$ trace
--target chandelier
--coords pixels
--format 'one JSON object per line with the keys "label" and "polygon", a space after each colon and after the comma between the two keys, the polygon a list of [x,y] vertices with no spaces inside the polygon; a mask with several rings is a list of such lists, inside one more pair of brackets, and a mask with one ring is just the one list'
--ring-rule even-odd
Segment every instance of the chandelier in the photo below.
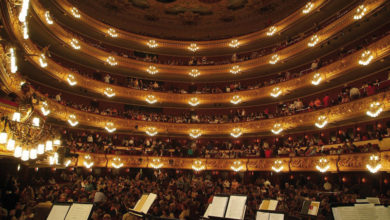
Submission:
{"label": "chandelier", "polygon": [[241,170],[245,167],[243,166],[241,161],[234,161],[233,165],[231,167],[232,170],[236,172],[242,171]]}
{"label": "chandelier", "polygon": [[163,164],[159,158],[153,158],[151,163],[150,164],[151,167],[155,169],[160,169],[163,165]]}
{"label": "chandelier", "polygon": [[316,169],[320,171],[322,173],[326,172],[330,167],[329,162],[326,158],[320,158],[316,166]]}
{"label": "chandelier", "polygon": [[109,28],[107,32],[111,37],[116,38],[118,35],[115,29],[111,28]]}
{"label": "chandelier", "polygon": [[195,160],[192,166],[192,169],[198,172],[204,170],[206,168],[204,164],[203,164],[201,160]]}
{"label": "chandelier", "polygon": [[121,168],[124,164],[122,163],[120,158],[119,157],[115,157],[112,162],[112,166],[117,169]]}
{"label": "chandelier", "polygon": [[281,160],[277,160],[273,163],[275,164],[271,167],[272,169],[273,170],[278,173],[279,172],[284,168],[283,163]]}
{"label": "chandelier", "polygon": [[315,85],[319,85],[322,80],[322,77],[320,73],[315,73],[313,77],[312,84]]}
{"label": "chandelier", "polygon": [[326,126],[328,122],[327,119],[328,118],[324,115],[322,115],[318,117],[316,123],[315,121],[315,126],[319,128],[322,128]]}
{"label": "chandelier", "polygon": [[230,134],[232,136],[235,138],[237,138],[242,135],[242,130],[239,128],[234,128]]}
{"label": "chandelier", "polygon": [[369,108],[366,113],[367,115],[371,117],[375,117],[379,116],[379,115],[383,110],[383,108],[382,108],[380,103],[378,102],[372,102],[369,107]]}
{"label": "chandelier", "polygon": [[45,13],[45,17],[47,24],[49,24],[50,25],[54,23],[52,19],[49,11],[46,11]]}
{"label": "chandelier", "polygon": [[281,124],[277,123],[275,124],[274,124],[273,128],[271,130],[272,133],[277,134],[278,134],[283,131],[283,128]]}
{"label": "chandelier", "polygon": [[197,129],[192,129],[189,134],[191,137],[196,139],[197,138],[201,136],[202,135],[201,130]]}
{"label": "chandelier", "polygon": [[367,169],[372,173],[376,173],[382,166],[380,162],[380,156],[374,155],[375,154],[371,155],[369,160],[367,164],[366,165]]}
{"label": "chandelier", "polygon": [[23,161],[34,160],[38,158],[39,155],[55,151],[53,147],[60,147],[60,141],[56,138],[54,132],[50,126],[46,124],[44,118],[35,111],[33,104],[28,104],[28,101],[24,100],[16,112],[14,112],[11,119],[7,116],[1,117],[2,127],[2,131],[0,134],[0,145],[4,145],[7,151],[13,152],[14,157],[19,158]]}
{"label": "chandelier", "polygon": [[271,93],[270,94],[271,96],[276,98],[277,97],[282,94],[282,92],[280,88],[278,87],[274,87],[276,88],[273,88]]}

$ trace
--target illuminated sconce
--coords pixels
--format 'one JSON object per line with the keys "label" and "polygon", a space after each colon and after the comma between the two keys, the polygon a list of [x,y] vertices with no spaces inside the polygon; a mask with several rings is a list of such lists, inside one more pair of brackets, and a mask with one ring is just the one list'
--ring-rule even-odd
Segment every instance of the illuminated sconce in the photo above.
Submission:
{"label": "illuminated sconce", "polygon": [[308,2],[305,6],[303,10],[302,9],[302,13],[306,14],[310,12],[313,8],[314,7],[314,3],[310,2]]}
{"label": "illuminated sconce", "polygon": [[312,82],[313,85],[319,85],[322,80],[322,77],[320,73],[315,73],[317,74],[314,74]]}
{"label": "illuminated sconce", "polygon": [[156,66],[149,66],[147,70],[146,70],[149,74],[154,75],[159,72]]}
{"label": "illuminated sconce", "polygon": [[45,147],[44,144],[38,144],[37,151],[37,153],[41,155],[42,153],[43,155],[45,151]]}
{"label": "illuminated sconce", "polygon": [[110,133],[114,132],[115,130],[116,132],[116,129],[113,122],[107,122],[105,126],[105,129]]}
{"label": "illuminated sconce", "polygon": [[51,25],[52,24],[54,23],[52,19],[49,11],[46,11],[44,15],[45,15],[45,17],[47,24]]}
{"label": "illuminated sconce", "polygon": [[245,167],[243,166],[241,161],[234,161],[233,165],[231,167],[232,170],[236,172],[242,171],[241,170]]}
{"label": "illuminated sconce", "polygon": [[52,165],[58,165],[58,153],[54,153],[54,155],[49,157],[49,164]]}
{"label": "illuminated sconce", "polygon": [[189,47],[188,48],[190,51],[195,52],[199,49],[199,48],[196,43],[191,43]]}
{"label": "illuminated sconce", "polygon": [[83,161],[84,166],[88,169],[91,168],[94,164],[94,162],[93,162],[91,157],[89,154],[84,157],[84,163]]}
{"label": "illuminated sconce", "polygon": [[71,164],[71,160],[69,159],[65,162],[64,166],[65,164],[65,167],[67,167]]}
{"label": "illuminated sconce", "polygon": [[233,66],[230,70],[231,73],[233,74],[237,74],[237,73],[241,72],[240,66],[238,65]]}
{"label": "illuminated sconce", "polygon": [[319,37],[317,35],[313,35],[310,39],[309,43],[308,44],[309,47],[314,47],[319,41]]}
{"label": "illuminated sconce", "polygon": [[273,55],[269,61],[270,65],[271,63],[272,65],[277,63],[280,59],[280,57],[276,54],[274,55]]}
{"label": "illuminated sconce", "polygon": [[55,139],[54,141],[53,139],[53,145],[56,146],[60,146],[61,145],[61,141],[59,139]]}
{"label": "illuminated sconce", "polygon": [[29,0],[23,0],[21,10],[19,14],[18,18],[20,22],[25,22],[26,20],[27,15],[29,7]]}
{"label": "illuminated sconce", "polygon": [[36,127],[39,127],[40,123],[40,119],[38,117],[34,117],[32,120],[32,125]]}
{"label": "illuminated sconce", "polygon": [[33,148],[34,149],[30,149],[29,154],[29,158],[34,160],[35,159],[37,158],[37,149]]}
{"label": "illuminated sconce", "polygon": [[283,162],[281,160],[277,160],[273,163],[275,164],[271,167],[272,169],[273,170],[278,173],[283,170],[284,166],[283,167]]}
{"label": "illuminated sconce", "polygon": [[201,171],[205,169],[205,165],[201,162],[203,161],[197,160],[195,160],[192,166],[192,169],[197,172]]}
{"label": "illuminated sconce", "polygon": [[14,157],[18,158],[22,156],[22,149],[23,151],[22,147],[18,146],[17,146],[14,151]]}
{"label": "illuminated sconce", "polygon": [[230,101],[232,104],[237,104],[241,102],[242,100],[240,96],[238,95],[234,95]]}
{"label": "illuminated sconce", "polygon": [[242,134],[242,130],[239,128],[234,128],[230,134],[232,137],[237,138],[241,136]]}
{"label": "illuminated sconce", "polygon": [[45,147],[45,151],[52,151],[53,149],[53,141],[49,140],[47,141],[46,142]]}
{"label": "illuminated sconce", "polygon": [[23,39],[25,39],[25,40],[29,38],[29,35],[27,22],[23,22],[22,25],[21,29],[22,28],[23,35]]}
{"label": "illuminated sconce", "polygon": [[154,136],[158,134],[158,132],[156,128],[154,127],[148,127],[145,132],[146,132],[146,134],[150,136]]}
{"label": "illuminated sconce", "polygon": [[233,40],[229,43],[229,45],[230,47],[235,48],[239,47],[240,43],[237,39]]}
{"label": "illuminated sconce", "polygon": [[44,116],[47,116],[51,112],[48,105],[46,101],[44,101],[43,103],[42,101],[41,111]]}
{"label": "illuminated sconce", "polygon": [[146,102],[148,102],[149,104],[153,104],[157,102],[157,98],[153,95],[149,95],[145,98]]}
{"label": "illuminated sconce", "polygon": [[21,117],[21,113],[17,112],[14,112],[12,119],[12,121],[20,122]]}
{"label": "illuminated sconce", "polygon": [[370,105],[369,110],[367,110],[366,114],[371,117],[375,117],[379,116],[379,115],[383,110],[383,108],[382,108],[380,103],[378,102],[372,102]]}
{"label": "illuminated sconce", "polygon": [[22,150],[21,160],[24,161],[30,160],[29,159],[29,150],[27,149],[23,149],[25,150]]}
{"label": "illuminated sconce", "polygon": [[326,158],[320,158],[316,166],[316,169],[320,171],[321,173],[325,173],[330,167],[329,162]]}
{"label": "illuminated sconce", "polygon": [[72,115],[69,115],[68,119],[68,123],[73,127],[77,125],[78,125],[79,121],[78,123],[76,116],[74,114],[70,114]]}
{"label": "illuminated sconce", "polygon": [[275,124],[274,124],[273,128],[271,130],[272,133],[277,134],[281,133],[283,130],[283,126],[282,128],[281,124],[277,123]]}
{"label": "illuminated sconce", "polygon": [[198,106],[196,105],[200,104],[200,102],[198,98],[194,97],[192,98],[188,101],[188,105],[189,104],[192,106]]}
{"label": "illuminated sconce", "polygon": [[120,158],[118,157],[116,157],[113,159],[112,166],[117,169],[121,168],[124,164],[122,163]]}
{"label": "illuminated sconce", "polygon": [[327,119],[327,117],[323,115],[321,116],[319,116],[317,120],[317,122],[315,122],[315,126],[319,128],[322,128],[326,126],[328,122]]}
{"label": "illuminated sconce", "polygon": [[9,139],[7,143],[6,149],[9,151],[13,151],[15,148],[15,142],[16,144],[15,140],[11,139]]}
{"label": "illuminated sconce", "polygon": [[150,164],[151,167],[155,169],[160,169],[163,165],[163,164],[159,158],[153,158],[151,163]]}
{"label": "illuminated sconce", "polygon": [[192,129],[189,134],[191,137],[196,139],[197,138],[201,136],[202,135],[201,130],[197,129]]}
{"label": "illuminated sconce", "polygon": [[4,129],[4,131],[0,133],[0,144],[6,144],[7,143],[8,135],[5,131]]}
{"label": "illuminated sconce", "polygon": [[356,12],[354,16],[354,20],[358,20],[361,19],[366,13],[367,9],[363,4],[359,6],[356,10]]}
{"label": "illuminated sconce", "polygon": [[81,16],[78,9],[75,7],[74,6],[71,10],[72,15],[76,18],[80,18]]}
{"label": "illuminated sconce", "polygon": [[268,35],[266,36],[271,36],[275,34],[277,30],[276,26],[271,26],[266,34]]}
{"label": "illuminated sconce", "polygon": [[109,87],[108,87],[104,90],[104,94],[108,97],[110,98],[116,95],[113,89]]}
{"label": "illuminated sconce", "polygon": [[376,173],[379,169],[381,169],[382,166],[380,162],[380,157],[376,155],[372,155],[371,154],[370,159],[366,165],[367,169],[372,173]]}
{"label": "illuminated sconce", "polygon": [[46,58],[45,54],[42,53],[39,58],[39,62],[41,67],[43,68],[47,67],[48,64]]}
{"label": "illuminated sconce", "polygon": [[106,60],[107,63],[112,66],[116,66],[118,63],[114,57],[113,56],[109,56]]}
{"label": "illuminated sconce", "polygon": [[10,56],[10,69],[11,73],[16,73],[17,69],[18,71],[18,66],[16,64],[16,59],[15,52],[14,48],[10,48],[9,52]]}
{"label": "illuminated sconce", "polygon": [[150,40],[147,42],[147,46],[150,48],[154,48],[158,47],[158,43],[154,40]]}
{"label": "illuminated sconce", "polygon": [[270,94],[271,96],[276,98],[277,97],[280,95],[281,95],[282,92],[280,88],[278,87],[274,87],[276,88],[273,88],[272,92]]}
{"label": "illuminated sconce", "polygon": [[79,50],[81,47],[78,40],[74,38],[72,38],[72,40],[70,42],[71,45],[74,49]]}
{"label": "illuminated sconce", "polygon": [[196,77],[200,75],[200,74],[199,70],[195,69],[192,69],[189,73],[189,75],[195,78]]}
{"label": "illuminated sconce", "polygon": [[73,86],[77,84],[77,82],[74,76],[75,75],[69,74],[67,77],[67,81],[71,87],[72,86]]}
{"label": "illuminated sconce", "polygon": [[373,56],[371,51],[369,50],[364,51],[361,55],[361,58],[359,60],[359,64],[362,65],[366,66],[367,65],[371,62],[374,57]]}
{"label": "illuminated sconce", "polygon": [[115,29],[111,28],[109,28],[107,32],[111,37],[116,38],[118,35]]}

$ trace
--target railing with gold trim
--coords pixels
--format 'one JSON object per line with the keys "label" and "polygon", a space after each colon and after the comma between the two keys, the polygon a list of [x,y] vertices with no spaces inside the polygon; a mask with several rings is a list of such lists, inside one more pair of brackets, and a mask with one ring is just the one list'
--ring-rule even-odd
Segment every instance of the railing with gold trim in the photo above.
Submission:
{"label": "railing with gold trim", "polygon": [[[150,63],[122,57],[114,55],[94,47],[85,42],[79,41],[81,47],[80,51],[88,55],[97,59],[101,62],[106,63],[107,58],[112,55],[118,63],[118,66],[140,71],[146,71]],[[252,60],[231,64],[208,66],[198,66],[195,68],[200,71],[202,76],[228,73],[232,66],[239,64],[241,69],[244,70],[259,68],[264,65],[270,65],[269,62],[274,54],[270,54]],[[337,33],[356,21],[353,17],[355,13],[354,9],[316,33],[319,39],[319,43],[324,41],[333,35]],[[305,39],[294,44],[277,52],[280,60],[284,60],[308,49],[307,43],[310,41],[311,35]],[[152,64],[159,69],[159,74],[169,73],[170,74],[188,75],[188,73],[192,67],[167,65],[163,64]],[[66,45],[72,40],[73,36],[56,23],[48,27],[51,32]],[[45,18],[45,10],[40,5],[38,1],[33,1],[32,4],[35,11],[44,25],[46,25]],[[384,0],[378,0],[374,1],[370,0],[366,0],[364,4],[365,4],[368,13],[374,10],[386,1]]]}
{"label": "railing with gold trim", "polygon": [[[179,41],[163,39],[153,38],[132,33],[127,32],[122,30],[116,29],[116,31],[118,34],[118,38],[136,43],[140,43],[145,45],[151,38],[157,41],[160,47],[169,48],[180,48],[186,51],[188,46],[192,43],[195,43],[192,41]],[[237,37],[230,39],[216,40],[212,41],[204,41],[196,42],[199,47],[203,50],[217,50],[218,48],[227,47],[231,41],[237,39],[243,44],[247,44],[253,41],[268,37],[266,33],[267,33],[269,28],[254,32],[253,33]],[[278,32],[285,30],[300,19],[308,15],[301,13],[305,6],[292,14],[283,19],[275,24],[273,25],[278,27]],[[108,30],[112,27],[97,20],[80,11],[80,21],[85,23],[96,29],[103,33],[107,33]],[[56,1],[59,7],[70,14],[73,7],[75,7],[68,2],[69,1],[64,0],[60,1]],[[313,6],[310,12],[313,12],[319,8],[327,1],[324,0],[318,0],[313,2],[312,0]]]}
{"label": "railing with gold trim", "polygon": [[[329,123],[350,119],[365,115],[371,104],[375,101],[381,104],[383,111],[390,111],[390,91],[347,103],[315,111],[289,116],[248,122],[213,124],[187,124],[158,122],[154,122],[124,119],[115,117],[105,116],[85,112],[68,107],[51,100],[47,101],[50,107],[52,113],[50,116],[66,122],[71,114],[75,115],[79,124],[101,128],[105,127],[107,122],[112,122],[115,126],[117,130],[147,131],[149,127],[154,127],[158,133],[169,134],[169,133],[182,134],[189,134],[192,129],[199,129],[204,135],[229,134],[235,128],[240,128],[243,133],[251,133],[270,132],[274,125],[278,123],[281,124],[283,129],[286,130],[302,126],[313,126],[320,115],[325,115]],[[134,130],[137,125],[138,129]]]}
{"label": "railing with gold trim", "polygon": [[[69,74],[72,74],[78,86],[102,95],[108,86],[113,89],[117,97],[145,102],[146,96],[153,95],[159,103],[174,103],[188,106],[188,101],[195,96],[199,100],[201,105],[205,105],[217,103],[229,103],[233,96],[237,95],[241,98],[242,102],[247,102],[267,98],[275,87],[279,87],[283,94],[289,93],[295,90],[311,86],[315,74],[320,73],[324,81],[329,81],[341,76],[346,72],[354,68],[361,66],[358,61],[362,53],[366,50],[370,50],[374,58],[371,62],[379,60],[388,55],[390,51],[390,35],[389,35],[366,47],[340,60],[323,67],[313,72],[300,77],[276,84],[256,89],[229,93],[207,94],[183,94],[164,92],[147,91],[129,88],[106,83],[85,77],[70,69],[62,66],[49,58],[46,59],[48,64],[44,69],[40,65],[39,56],[28,56],[27,59],[36,66],[48,72],[54,78],[66,83]],[[31,40],[22,40],[19,31],[14,34],[19,36],[19,40],[27,53],[34,54],[40,54],[39,49],[33,44]]]}
{"label": "railing with gold trim", "polygon": [[[93,167],[104,167],[113,168],[112,163],[114,157],[120,157],[123,167],[140,168],[152,168],[153,159],[159,159],[159,163],[162,164],[161,168],[174,169],[193,169],[193,164],[197,161],[201,161],[204,166],[204,170],[232,170],[232,167],[236,161],[240,161],[243,167],[240,171],[274,171],[272,168],[276,160],[282,161],[283,170],[282,168],[280,172],[286,172],[313,171],[317,171],[316,166],[321,158],[327,159],[329,166],[328,172],[361,171],[368,171],[366,165],[372,153],[356,153],[354,154],[332,155],[321,156],[299,157],[267,158],[250,158],[228,159],[196,158],[163,157],[149,156],[137,156],[102,154],[90,154],[94,163]],[[376,153],[381,159],[381,163],[382,167],[379,171],[390,171],[390,151],[383,151]],[[78,159],[72,158],[70,166],[77,166],[82,167],[85,160],[84,157],[88,153],[78,153],[79,155]]]}

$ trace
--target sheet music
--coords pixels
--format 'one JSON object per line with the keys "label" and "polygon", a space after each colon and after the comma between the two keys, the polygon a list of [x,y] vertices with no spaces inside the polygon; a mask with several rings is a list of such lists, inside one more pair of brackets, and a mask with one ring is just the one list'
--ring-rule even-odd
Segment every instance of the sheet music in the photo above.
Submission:
{"label": "sheet music", "polygon": [[69,210],[65,220],[87,220],[93,207],[93,204],[83,204],[73,203]]}
{"label": "sheet music", "polygon": [[143,194],[140,199],[139,199],[134,207],[134,210],[140,212],[145,202],[149,195],[147,194]]}
{"label": "sheet music", "polygon": [[278,213],[270,213],[270,215],[269,220],[284,220],[284,214]]}
{"label": "sheet music", "polygon": [[247,196],[243,196],[233,195],[231,196],[230,197],[229,202],[225,217],[227,218],[234,219],[242,219],[243,213],[245,209],[246,199],[247,201]]}
{"label": "sheet music", "polygon": [[268,210],[273,211],[275,211],[277,207],[278,203],[278,201],[276,200],[270,200],[268,208]]}
{"label": "sheet music", "polygon": [[271,213],[263,212],[257,212],[256,216],[256,220],[269,220],[270,214]]}
{"label": "sheet music", "polygon": [[380,204],[380,201],[378,197],[368,197],[365,199],[367,199],[369,203],[378,204]]}
{"label": "sheet music", "polygon": [[389,207],[379,206],[375,206],[375,219],[377,220],[386,219],[390,219],[390,209]]}
{"label": "sheet music", "polygon": [[157,195],[153,193],[150,193],[145,202],[142,208],[141,207],[141,212],[145,214],[147,213],[150,208],[157,197]]}
{"label": "sheet music", "polygon": [[209,213],[211,206],[211,204],[209,204],[205,212],[203,217],[206,218],[208,218]]}
{"label": "sheet music", "polygon": [[368,200],[366,199],[356,199],[356,203],[368,203]]}
{"label": "sheet music", "polygon": [[69,210],[71,205],[70,204],[58,205],[54,204],[50,212],[48,218],[47,216],[47,220],[64,220]]}
{"label": "sheet music", "polygon": [[312,215],[317,216],[320,205],[320,202],[316,201],[312,201],[309,208],[308,213],[310,215]]}
{"label": "sheet music", "polygon": [[213,200],[210,206],[211,206],[210,210],[208,214],[210,215],[208,216],[220,217],[224,217],[225,213],[225,212],[229,198],[230,197],[222,196],[215,196],[214,195]]}
{"label": "sheet music", "polygon": [[263,200],[261,204],[260,205],[259,210],[268,210],[269,204],[270,204],[270,200]]}

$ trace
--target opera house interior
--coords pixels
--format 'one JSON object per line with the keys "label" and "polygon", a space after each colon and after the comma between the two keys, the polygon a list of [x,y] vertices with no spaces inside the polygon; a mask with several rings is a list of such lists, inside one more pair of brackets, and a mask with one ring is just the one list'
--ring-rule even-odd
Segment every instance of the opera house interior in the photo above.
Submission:
{"label": "opera house interior", "polygon": [[212,219],[261,220],[303,219],[355,220],[362,219],[390,219],[390,126],[390,1],[383,0],[38,0],[1,0],[0,7],[0,133],[0,219],[11,220],[49,219],[54,220]]}

